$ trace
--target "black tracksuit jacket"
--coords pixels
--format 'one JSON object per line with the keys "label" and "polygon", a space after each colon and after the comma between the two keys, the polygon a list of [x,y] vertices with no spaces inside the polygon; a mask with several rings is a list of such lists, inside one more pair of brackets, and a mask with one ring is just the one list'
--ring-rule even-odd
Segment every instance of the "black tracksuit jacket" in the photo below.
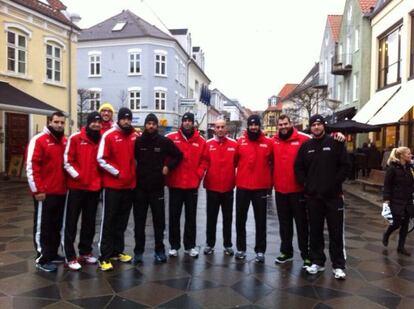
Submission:
{"label": "black tracksuit jacket", "polygon": [[151,135],[144,131],[141,137],[136,139],[135,148],[135,158],[137,165],[136,173],[137,177],[137,188],[145,190],[159,190],[164,188],[164,177],[162,174],[162,170],[164,165],[168,166],[169,170],[174,169],[179,164],[183,157],[182,153],[174,144],[171,140],[157,133],[158,134]]}
{"label": "black tracksuit jacket", "polygon": [[326,134],[320,139],[313,138],[303,144],[298,153],[294,166],[295,172],[298,182],[304,185],[306,195],[311,197],[328,198],[336,197],[342,194],[342,183],[348,175],[350,167],[346,150],[344,144],[335,140],[330,136]]}

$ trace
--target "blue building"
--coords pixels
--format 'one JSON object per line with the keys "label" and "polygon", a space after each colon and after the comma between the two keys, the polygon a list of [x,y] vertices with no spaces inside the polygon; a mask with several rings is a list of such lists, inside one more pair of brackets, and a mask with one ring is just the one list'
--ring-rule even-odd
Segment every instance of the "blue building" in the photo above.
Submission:
{"label": "blue building", "polygon": [[78,89],[88,89],[91,93],[87,108],[93,110],[98,108],[101,103],[109,101],[117,111],[120,107],[129,107],[133,112],[133,126],[143,126],[145,117],[148,113],[152,112],[156,114],[167,131],[177,128],[179,124],[179,108],[180,98],[187,97],[187,68],[190,57],[184,49],[173,36],[164,32],[127,10],[124,10],[119,14],[83,31],[80,36],[78,46]]}

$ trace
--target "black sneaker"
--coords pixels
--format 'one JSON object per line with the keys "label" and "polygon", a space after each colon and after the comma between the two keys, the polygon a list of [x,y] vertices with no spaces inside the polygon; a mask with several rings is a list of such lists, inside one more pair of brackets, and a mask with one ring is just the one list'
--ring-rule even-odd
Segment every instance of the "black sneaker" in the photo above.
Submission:
{"label": "black sneaker", "polygon": [[229,256],[233,256],[234,254],[234,250],[230,247],[225,247],[224,250],[225,255]]}
{"label": "black sneaker", "polygon": [[160,264],[165,263],[167,262],[167,258],[164,251],[159,251],[161,252],[155,252],[154,257],[154,261],[156,264]]}
{"label": "black sneaker", "polygon": [[51,262],[50,262],[42,264],[36,263],[36,268],[45,272],[55,272],[57,270],[57,266],[53,263]]}
{"label": "black sneaker", "polygon": [[245,251],[237,251],[235,255],[235,259],[240,260],[244,260],[246,259],[246,255]]}
{"label": "black sneaker", "polygon": [[206,255],[210,255],[214,253],[214,247],[206,246],[204,249],[204,254]]}
{"label": "black sneaker", "polygon": [[135,255],[131,262],[134,265],[138,265],[143,263],[143,254],[141,253],[139,253]]}
{"label": "black sneaker", "polygon": [[290,261],[293,261],[293,256],[284,254],[285,253],[281,253],[281,255],[277,257],[276,258],[274,262],[278,264],[283,264]]}
{"label": "black sneaker", "polygon": [[260,252],[259,251],[256,255],[255,262],[261,264],[263,264],[265,261],[265,257],[264,253]]}

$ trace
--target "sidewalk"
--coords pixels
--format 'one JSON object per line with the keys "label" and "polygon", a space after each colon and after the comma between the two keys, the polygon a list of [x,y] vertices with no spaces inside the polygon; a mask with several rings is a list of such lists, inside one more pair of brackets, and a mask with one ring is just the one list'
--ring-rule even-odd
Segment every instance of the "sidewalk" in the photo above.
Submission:
{"label": "sidewalk", "polygon": [[381,207],[382,207],[382,193],[379,189],[375,188],[370,188],[368,185],[365,191],[362,189],[362,185],[352,180],[347,180],[343,185],[343,190],[347,193],[357,197],[376,206]]}

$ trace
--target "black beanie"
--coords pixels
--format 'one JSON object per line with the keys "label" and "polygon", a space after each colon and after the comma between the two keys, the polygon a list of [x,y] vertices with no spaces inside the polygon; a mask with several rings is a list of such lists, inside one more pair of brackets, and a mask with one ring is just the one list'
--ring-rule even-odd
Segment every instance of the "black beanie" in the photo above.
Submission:
{"label": "black beanie", "polygon": [[102,116],[101,118],[100,114],[96,111],[89,113],[87,117],[87,126],[88,126],[93,122],[98,121],[102,121]]}
{"label": "black beanie", "polygon": [[158,119],[156,115],[152,113],[149,113],[146,117],[144,123],[145,126],[148,122],[152,121],[156,123],[157,126],[158,124]]}
{"label": "black beanie", "polygon": [[193,122],[194,124],[194,114],[190,112],[186,112],[183,116],[182,118],[182,122],[186,121],[184,120],[189,120]]}
{"label": "black beanie", "polygon": [[261,126],[261,120],[259,115],[253,114],[254,115],[250,115],[247,120],[247,126],[249,126],[253,124],[255,124]]}
{"label": "black beanie", "polygon": [[125,107],[122,107],[118,112],[118,121],[122,119],[128,118],[126,119],[132,120],[132,114],[131,110]]}
{"label": "black beanie", "polygon": [[316,115],[311,116],[309,120],[309,127],[311,127],[313,123],[318,122],[319,122],[325,126],[325,120],[323,116],[319,114],[314,114]]}

